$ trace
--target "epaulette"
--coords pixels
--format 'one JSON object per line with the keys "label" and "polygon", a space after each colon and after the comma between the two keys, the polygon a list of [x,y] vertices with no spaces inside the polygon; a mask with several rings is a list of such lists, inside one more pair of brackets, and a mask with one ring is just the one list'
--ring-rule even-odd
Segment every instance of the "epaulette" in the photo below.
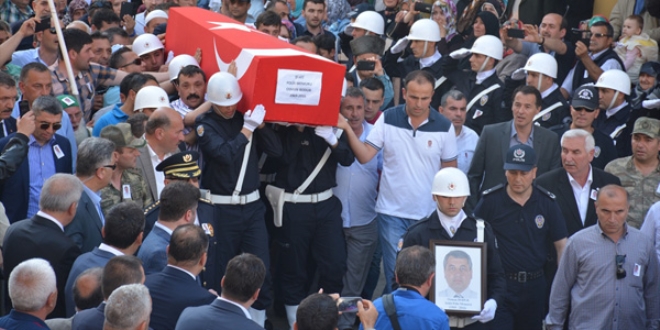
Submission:
{"label": "epaulette", "polygon": [[499,184],[491,188],[487,189],[482,192],[482,196],[486,196],[487,195],[504,187],[506,186],[503,184]]}
{"label": "epaulette", "polygon": [[146,215],[152,211],[156,208],[159,207],[160,201],[161,200],[158,200],[154,203],[153,203],[146,208],[144,210],[144,214]]}
{"label": "epaulette", "polygon": [[199,201],[207,204],[213,205],[212,201],[204,198],[199,198]]}
{"label": "epaulette", "polygon": [[539,190],[550,198],[554,200],[555,198],[556,200],[556,195],[544,188],[538,185],[535,185],[535,187],[539,189]]}

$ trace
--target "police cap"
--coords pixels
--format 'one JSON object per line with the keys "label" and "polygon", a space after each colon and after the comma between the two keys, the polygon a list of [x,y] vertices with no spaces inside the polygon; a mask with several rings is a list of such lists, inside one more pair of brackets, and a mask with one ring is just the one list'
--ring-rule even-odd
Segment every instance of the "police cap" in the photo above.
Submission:
{"label": "police cap", "polygon": [[177,153],[165,159],[156,168],[155,170],[163,172],[166,177],[174,177],[184,179],[199,177],[201,173],[201,170],[196,162],[199,158],[199,153],[195,151],[186,151],[184,152]]}

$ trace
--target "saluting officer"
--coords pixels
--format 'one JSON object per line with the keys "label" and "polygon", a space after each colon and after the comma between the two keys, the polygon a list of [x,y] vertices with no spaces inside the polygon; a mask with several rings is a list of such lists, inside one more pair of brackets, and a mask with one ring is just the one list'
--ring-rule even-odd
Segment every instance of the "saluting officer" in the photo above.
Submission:
{"label": "saluting officer", "polygon": [[[199,145],[205,162],[202,169],[203,177],[202,187],[210,190],[210,200],[214,205],[215,213],[218,217],[218,234],[219,271],[222,276],[229,261],[235,256],[243,252],[253,254],[260,258],[268,269],[269,263],[268,237],[264,221],[265,206],[260,200],[259,188],[260,184],[257,150],[257,144],[268,156],[280,157],[282,153],[282,145],[277,134],[263,123],[266,111],[261,104],[243,114],[237,111],[237,105],[242,98],[242,93],[237,78],[226,72],[215,73],[209,80],[207,98],[212,104],[212,110],[197,118],[195,126]],[[265,310],[271,302],[270,287],[271,279],[268,273],[258,298],[250,309],[252,319],[263,327],[266,317]]]}
{"label": "saluting officer", "polygon": [[[205,268],[200,274],[201,284],[208,289],[220,290],[220,284],[221,278],[218,273],[216,265],[217,254],[216,249],[217,244],[216,219],[214,215],[214,209],[209,200],[203,198],[203,194],[199,200],[194,224],[202,227],[209,238],[208,256]],[[164,181],[165,187],[174,181],[185,181],[199,189],[199,178],[201,171],[197,163],[199,155],[196,151],[187,151],[174,154],[164,160],[156,167],[156,171],[164,172]],[[145,222],[144,237],[146,237],[153,228],[158,219],[160,208],[160,199],[145,209]]]}
{"label": "saluting officer", "polygon": [[564,219],[553,193],[532,184],[536,176],[536,164],[537,158],[533,147],[520,144],[511,147],[507,152],[504,167],[508,184],[501,184],[483,192],[483,196],[474,211],[475,216],[485,219],[491,226],[496,236],[499,250],[505,258],[501,259],[505,273],[507,293],[492,325],[494,329],[511,329],[530,330],[541,329],[547,300],[546,284],[543,269],[548,251],[548,242],[553,241],[557,252],[557,261],[561,256],[566,242],[567,232]]}
{"label": "saluting officer", "polygon": [[497,306],[503,304],[506,291],[506,283],[494,233],[490,225],[483,220],[468,216],[462,209],[467,198],[470,194],[468,180],[465,174],[457,168],[450,167],[441,169],[434,177],[432,189],[433,198],[437,205],[437,210],[428,217],[411,226],[404,238],[403,248],[414,245],[429,247],[430,240],[438,240],[476,242],[485,242],[487,246],[487,299],[480,314],[473,317],[462,317],[450,316],[449,321],[451,329],[483,329],[488,326],[481,324],[489,322],[495,318]]}

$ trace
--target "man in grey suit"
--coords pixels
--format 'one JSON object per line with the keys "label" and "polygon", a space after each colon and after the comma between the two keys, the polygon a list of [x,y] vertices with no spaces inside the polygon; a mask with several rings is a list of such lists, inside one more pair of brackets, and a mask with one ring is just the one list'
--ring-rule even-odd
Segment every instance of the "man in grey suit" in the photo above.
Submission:
{"label": "man in grey suit", "polygon": [[213,324],[214,330],[230,330],[234,329],[253,330],[264,330],[256,322],[252,321],[248,310],[258,297],[266,273],[266,269],[262,261],[254,255],[243,253],[231,259],[227,266],[226,271],[221,283],[222,289],[221,296],[208,305],[204,306],[186,308],[182,313],[176,325],[176,330],[192,330],[208,328],[208,324]]}
{"label": "man in grey suit", "polygon": [[115,145],[110,140],[99,138],[88,138],[79,145],[76,169],[76,175],[83,184],[84,189],[77,206],[76,216],[71,223],[65,229],[65,234],[73,240],[83,253],[89,252],[102,243],[102,236],[101,231],[105,220],[100,206],[101,198],[98,192],[109,184],[116,165],[118,154],[115,153]]}
{"label": "man in grey suit", "polygon": [[145,137],[147,144],[143,147],[138,149],[140,155],[137,160],[137,167],[141,172],[149,188],[149,193],[153,201],[159,200],[159,196],[165,185],[163,172],[156,171],[155,168],[164,160],[174,153],[179,152],[179,145],[184,139],[183,131],[184,127],[183,121],[180,115],[174,110],[170,108],[158,108],[150,116],[145,128]]}
{"label": "man in grey suit", "polygon": [[466,205],[467,209],[471,211],[476,205],[482,192],[499,184],[506,183],[505,171],[503,170],[504,160],[508,150],[512,145],[523,144],[531,146],[539,157],[537,171],[537,176],[561,166],[559,137],[553,132],[533,124],[534,118],[539,112],[541,108],[542,97],[538,90],[530,86],[520,86],[514,93],[512,108],[514,120],[485,126],[477,144],[474,156],[468,172],[468,177],[472,194],[468,199]]}

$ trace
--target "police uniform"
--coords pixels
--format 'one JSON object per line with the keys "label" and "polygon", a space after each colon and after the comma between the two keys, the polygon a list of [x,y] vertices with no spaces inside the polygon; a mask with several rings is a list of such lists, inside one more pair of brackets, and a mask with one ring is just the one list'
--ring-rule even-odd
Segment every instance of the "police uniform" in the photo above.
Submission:
{"label": "police uniform", "polygon": [[[402,248],[417,245],[429,247],[430,240],[438,240],[472,242],[477,242],[477,222],[474,217],[466,217],[461,223],[452,237],[442,226],[436,210],[431,216],[412,225],[404,237]],[[488,223],[485,223],[484,236],[484,240],[487,250],[487,299],[493,299],[497,302],[498,306],[503,306],[506,293],[506,283],[495,236],[491,227]],[[461,328],[468,329],[488,329],[490,323],[483,324],[479,322],[476,322]]]}
{"label": "police uniform", "polygon": [[555,89],[542,99],[542,110],[538,113],[542,116],[535,121],[536,125],[549,129],[556,133],[558,133],[562,131],[565,124],[571,120],[570,108],[568,103],[561,93],[558,87]]}
{"label": "police uniform", "polygon": [[[241,133],[244,123],[243,114],[237,111],[228,119],[221,116],[213,110],[197,118],[195,126],[198,139],[198,144],[204,157],[205,163],[202,170],[203,188],[210,190],[218,225],[218,250],[219,258],[218,271],[221,278],[229,261],[235,256],[243,252],[253,254],[260,258],[269,270],[269,260],[268,237],[264,221],[265,208],[258,191],[260,184],[257,151],[257,144],[268,156],[279,157],[282,152],[282,146],[278,136],[267,126],[261,129],[255,129],[251,142]],[[271,277],[268,271],[259,297],[252,307],[258,310],[263,310],[270,305],[272,299],[270,292]],[[237,187],[246,149],[250,142],[250,147],[242,187]]]}
{"label": "police uniform", "polygon": [[622,107],[614,114],[609,117],[606,116],[606,111],[601,109],[600,113],[593,123],[594,128],[610,136],[615,142],[618,157],[622,157],[631,154],[630,145],[630,134],[635,118],[630,122],[632,112],[630,106],[625,102]]}
{"label": "police uniform", "polygon": [[[336,186],[336,175],[337,165],[350,166],[354,160],[354,155],[348,144],[345,134],[339,137],[336,147],[331,148],[324,139],[316,135],[313,128],[306,128],[301,132],[295,127],[288,127],[281,132],[284,151],[281,161],[282,166],[278,169],[275,186],[285,190],[283,212],[282,224],[277,239],[281,249],[278,264],[278,272],[280,276],[285,305],[296,306],[308,295],[308,288],[303,284],[307,282],[307,258],[312,257],[316,263],[320,277],[318,285],[326,292],[341,292],[343,285],[342,281],[346,266],[346,253],[341,216],[342,206],[338,198],[332,195],[332,188]],[[310,175],[328,148],[332,150],[327,161],[311,184],[296,197],[296,202],[292,202],[294,193]]]}
{"label": "police uniform", "polygon": [[[197,219],[195,219],[195,224],[203,228],[209,239],[208,256],[206,264],[199,276],[201,281],[202,286],[208,289],[220,290],[220,284],[221,278],[217,269],[217,229],[216,220],[213,207],[209,200],[200,197],[197,208]],[[188,151],[175,154],[167,158],[156,167],[156,171],[163,171],[166,177],[175,178],[186,180],[190,178],[199,177],[201,171],[197,164],[199,154],[194,151]],[[158,219],[160,208],[160,199],[144,209],[145,219],[145,227],[143,237],[147,237]]]}
{"label": "police uniform", "polygon": [[493,323],[494,329],[500,329],[502,324],[514,324],[514,329],[540,329],[547,298],[546,285],[543,269],[548,252],[548,241],[556,242],[567,236],[565,221],[553,194],[539,186],[533,186],[532,194],[523,206],[514,201],[508,194],[504,183],[483,192],[483,196],[474,211],[475,216],[483,218],[490,223],[497,239],[498,247],[502,257],[502,262],[505,274],[507,291],[503,305],[498,306],[498,312]]}

